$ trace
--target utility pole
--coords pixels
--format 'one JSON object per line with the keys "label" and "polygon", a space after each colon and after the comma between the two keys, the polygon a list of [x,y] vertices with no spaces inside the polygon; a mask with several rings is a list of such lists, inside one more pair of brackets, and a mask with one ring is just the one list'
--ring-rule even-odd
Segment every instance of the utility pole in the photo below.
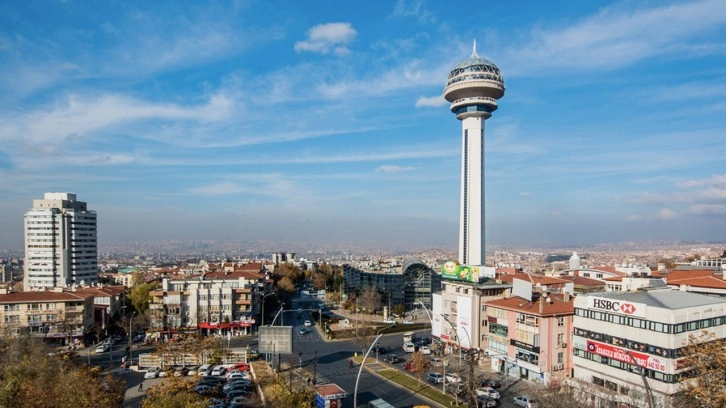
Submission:
{"label": "utility pole", "polygon": [[313,369],[314,367],[313,378],[313,385],[317,384],[316,383],[317,365],[318,354],[317,349],[314,354],[313,363],[314,361]]}

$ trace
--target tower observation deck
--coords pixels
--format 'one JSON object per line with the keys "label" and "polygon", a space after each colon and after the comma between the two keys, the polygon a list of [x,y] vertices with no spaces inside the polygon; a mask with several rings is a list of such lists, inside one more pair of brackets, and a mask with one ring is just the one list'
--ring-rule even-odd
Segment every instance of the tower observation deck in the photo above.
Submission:
{"label": "tower observation deck", "polygon": [[459,244],[459,262],[463,265],[479,266],[484,265],[484,147],[484,123],[498,107],[497,100],[503,96],[505,91],[504,80],[498,67],[486,59],[480,57],[476,51],[476,42],[474,42],[472,53],[469,58],[457,65],[450,73],[444,91],[444,98],[451,103],[450,109],[462,123],[462,153]]}

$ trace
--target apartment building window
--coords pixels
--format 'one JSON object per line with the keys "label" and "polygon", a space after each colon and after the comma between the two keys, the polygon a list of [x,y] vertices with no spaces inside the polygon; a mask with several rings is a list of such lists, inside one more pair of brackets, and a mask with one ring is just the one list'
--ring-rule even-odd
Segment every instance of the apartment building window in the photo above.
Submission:
{"label": "apartment building window", "polygon": [[563,364],[564,362],[564,354],[563,352],[559,352],[557,356],[557,360],[558,364]]}
{"label": "apartment building window", "polygon": [[564,335],[565,334],[561,333],[557,335],[557,344],[560,345],[564,342]]}
{"label": "apartment building window", "polygon": [[6,315],[5,318],[5,323],[19,323],[20,319],[21,318],[17,315]]}
{"label": "apartment building window", "polygon": [[19,311],[20,309],[19,305],[17,304],[7,304],[5,305],[4,306],[4,310],[5,312],[14,311]]}
{"label": "apartment building window", "polygon": [[565,324],[565,317],[558,317],[558,325],[559,327],[563,327]]}
{"label": "apartment building window", "polygon": [[604,386],[605,381],[601,378],[593,376],[593,383],[596,385],[600,386]]}
{"label": "apartment building window", "polygon": [[456,293],[460,293],[461,288],[460,287],[456,287],[455,291]]}
{"label": "apartment building window", "polygon": [[28,310],[41,310],[41,305],[39,304],[29,304],[28,306]]}
{"label": "apartment building window", "polygon": [[52,303],[46,303],[46,307],[45,305],[46,310],[55,310],[56,308],[56,304]]}

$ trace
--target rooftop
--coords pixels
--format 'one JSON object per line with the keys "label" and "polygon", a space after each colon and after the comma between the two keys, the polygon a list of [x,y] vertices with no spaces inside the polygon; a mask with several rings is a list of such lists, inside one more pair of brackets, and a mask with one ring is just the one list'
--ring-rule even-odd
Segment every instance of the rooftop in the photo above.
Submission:
{"label": "rooftop", "polygon": [[632,292],[601,292],[585,294],[579,296],[594,296],[618,300],[622,300],[644,304],[648,306],[672,310],[711,305],[722,304],[726,303],[726,299],[718,297],[694,293],[675,290],[668,288],[663,289]]}

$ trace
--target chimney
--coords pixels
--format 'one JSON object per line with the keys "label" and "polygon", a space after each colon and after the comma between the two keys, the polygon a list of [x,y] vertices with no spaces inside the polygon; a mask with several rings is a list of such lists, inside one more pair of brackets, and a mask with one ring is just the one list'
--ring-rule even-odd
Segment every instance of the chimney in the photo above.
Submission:
{"label": "chimney", "polygon": [[544,296],[540,296],[539,301],[539,313],[542,314],[543,314],[544,310]]}

